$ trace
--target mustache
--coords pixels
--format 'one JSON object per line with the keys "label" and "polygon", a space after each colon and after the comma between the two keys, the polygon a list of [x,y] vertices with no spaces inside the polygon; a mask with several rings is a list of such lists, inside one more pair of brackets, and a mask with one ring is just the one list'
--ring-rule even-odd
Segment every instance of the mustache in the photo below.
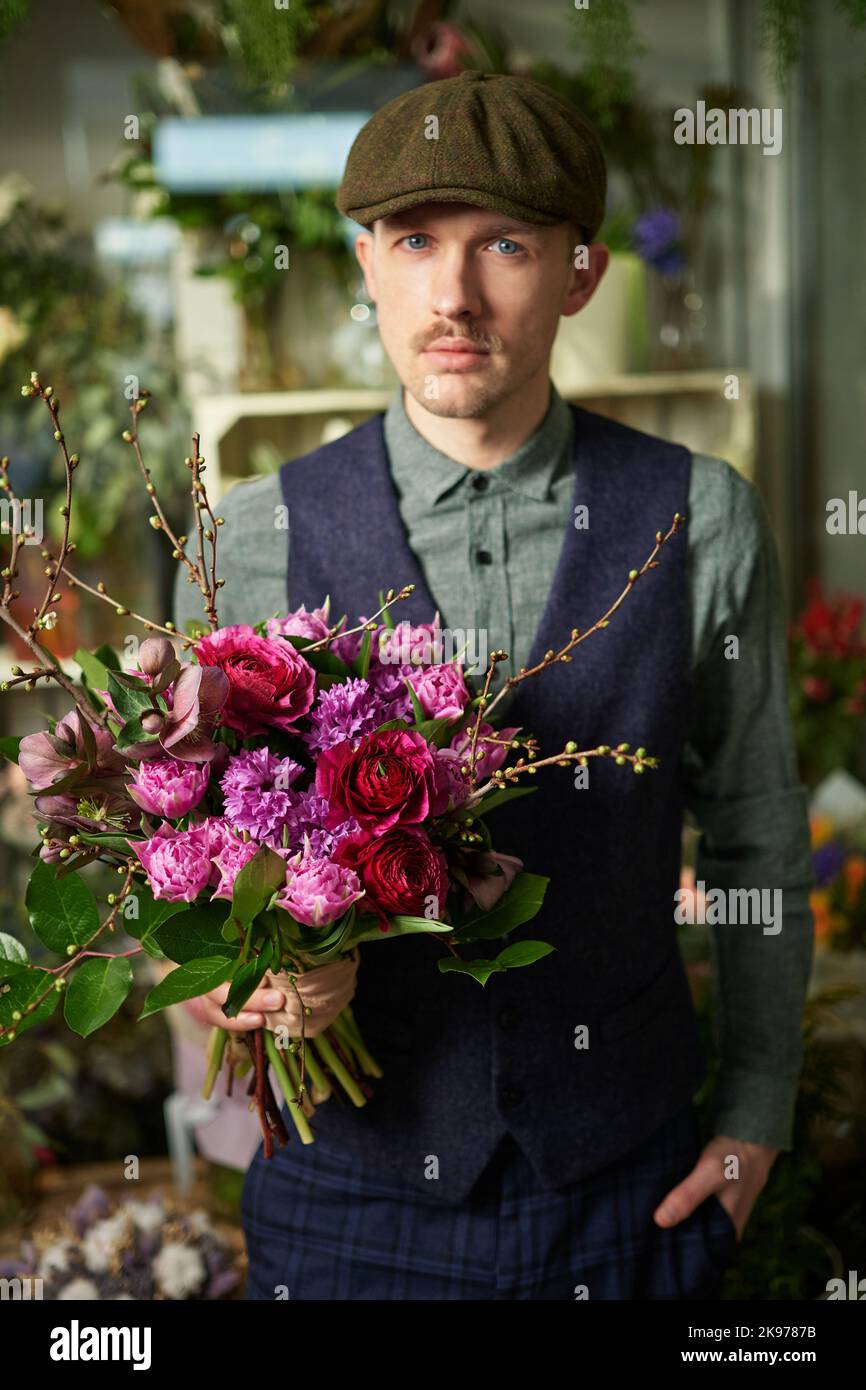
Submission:
{"label": "mustache", "polygon": [[501,350],[503,340],[496,334],[481,335],[453,332],[446,328],[438,331],[434,331],[419,337],[414,345],[416,351],[423,351],[433,343],[443,339],[456,342],[466,342],[474,346],[493,352]]}

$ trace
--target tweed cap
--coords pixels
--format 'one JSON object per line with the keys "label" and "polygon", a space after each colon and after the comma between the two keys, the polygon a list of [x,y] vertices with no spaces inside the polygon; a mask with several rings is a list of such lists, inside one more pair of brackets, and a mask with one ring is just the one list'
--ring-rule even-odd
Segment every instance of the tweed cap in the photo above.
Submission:
{"label": "tweed cap", "polygon": [[423,84],[392,99],[366,122],[352,144],[335,202],[340,212],[369,229],[377,219],[426,202],[464,202],[501,212],[527,222],[550,225],[570,219],[581,225],[589,242],[598,234],[605,212],[606,166],[602,143],[593,127],[568,100],[532,78],[466,70],[454,77]]}

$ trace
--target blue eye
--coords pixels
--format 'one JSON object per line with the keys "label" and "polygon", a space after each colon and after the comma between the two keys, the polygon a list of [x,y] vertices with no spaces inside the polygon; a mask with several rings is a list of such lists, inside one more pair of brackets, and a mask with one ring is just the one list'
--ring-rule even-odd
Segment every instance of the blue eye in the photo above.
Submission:
{"label": "blue eye", "polygon": [[518,251],[521,249],[518,243],[508,238],[498,238],[496,244],[501,246],[503,243],[510,246]]}
{"label": "blue eye", "polygon": [[409,234],[404,240],[408,242],[413,240],[419,238],[423,240],[426,234],[417,233],[415,234]]}

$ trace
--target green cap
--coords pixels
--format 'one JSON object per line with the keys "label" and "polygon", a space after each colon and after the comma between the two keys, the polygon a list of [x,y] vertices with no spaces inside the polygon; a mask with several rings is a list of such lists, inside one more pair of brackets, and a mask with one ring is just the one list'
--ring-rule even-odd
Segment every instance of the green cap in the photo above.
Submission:
{"label": "green cap", "polygon": [[467,70],[450,78],[423,84],[392,99],[367,121],[354,140],[335,201],[340,212],[369,229],[377,219],[426,202],[463,202],[502,212],[528,222],[550,225],[571,219],[583,228],[589,242],[598,234],[605,212],[606,168],[603,146],[593,126],[569,101],[533,78]]}

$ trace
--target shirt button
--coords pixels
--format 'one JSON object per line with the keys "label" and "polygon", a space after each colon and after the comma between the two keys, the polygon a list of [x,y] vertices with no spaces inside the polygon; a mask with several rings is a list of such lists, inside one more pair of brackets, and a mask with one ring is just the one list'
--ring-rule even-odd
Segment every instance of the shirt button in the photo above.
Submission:
{"label": "shirt button", "polygon": [[489,478],[483,474],[477,474],[472,481],[472,485],[475,491],[480,492],[486,491],[489,485]]}
{"label": "shirt button", "polygon": [[520,1104],[524,1097],[524,1092],[521,1086],[514,1084],[508,1084],[502,1087],[500,1094],[500,1101],[503,1107],[511,1108]]}
{"label": "shirt button", "polygon": [[497,1015],[497,1020],[500,1026],[504,1029],[509,1029],[514,1028],[519,1021],[520,1017],[520,1012],[513,1004],[507,1004],[500,1009]]}
{"label": "shirt button", "polygon": [[478,549],[475,554],[475,559],[478,564],[486,565],[492,563],[493,558],[491,552],[485,549]]}

